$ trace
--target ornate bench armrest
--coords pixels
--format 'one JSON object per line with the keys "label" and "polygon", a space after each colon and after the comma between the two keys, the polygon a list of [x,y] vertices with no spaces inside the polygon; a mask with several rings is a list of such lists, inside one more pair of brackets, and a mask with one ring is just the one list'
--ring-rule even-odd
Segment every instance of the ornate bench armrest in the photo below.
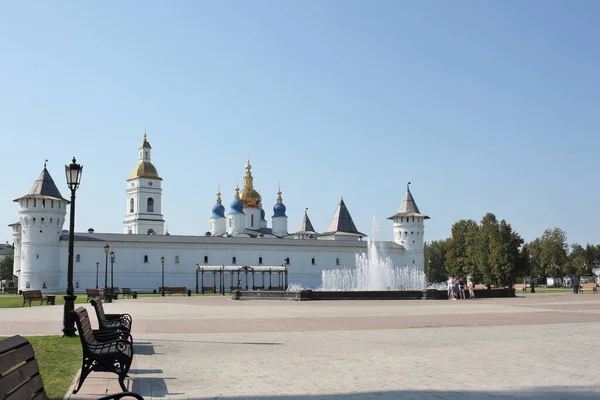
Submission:
{"label": "ornate bench armrest", "polygon": [[117,340],[127,340],[133,344],[133,339],[130,333],[123,331],[111,331],[93,330],[94,337],[100,342],[107,342]]}
{"label": "ornate bench armrest", "polygon": [[118,400],[125,397],[130,397],[134,398],[138,400],[144,400],[144,398],[140,395],[136,393],[130,392],[121,392],[123,393],[119,393],[106,396],[98,399],[99,400]]}
{"label": "ornate bench armrest", "polygon": [[130,325],[132,321],[132,318],[130,314],[124,313],[126,314],[105,314],[106,319],[109,320],[121,320],[121,321],[125,320],[129,322]]}

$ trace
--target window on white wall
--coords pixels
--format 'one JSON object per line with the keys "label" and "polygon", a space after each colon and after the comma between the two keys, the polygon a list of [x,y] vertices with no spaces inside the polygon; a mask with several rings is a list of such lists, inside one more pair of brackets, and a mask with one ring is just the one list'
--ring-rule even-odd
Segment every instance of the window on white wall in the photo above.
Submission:
{"label": "window on white wall", "polygon": [[153,198],[148,198],[147,203],[147,212],[152,213],[154,212],[154,202]]}
{"label": "window on white wall", "polygon": [[340,259],[338,258],[336,258],[336,265],[340,265]]}
{"label": "window on white wall", "polygon": [[78,254],[77,253],[75,262],[81,262],[81,256],[82,255]]}
{"label": "window on white wall", "polygon": [[204,256],[204,264],[207,264],[208,262],[208,256]]}
{"label": "window on white wall", "polygon": [[175,256],[175,263],[179,263],[179,256]]}
{"label": "window on white wall", "polygon": [[314,257],[311,259],[311,264],[314,265],[316,265],[316,261]]}
{"label": "window on white wall", "polygon": [[133,213],[134,211],[134,198],[131,198],[130,201],[130,213]]}
{"label": "window on white wall", "polygon": [[236,264],[236,257],[232,257],[232,264]]}
{"label": "window on white wall", "polygon": [[148,263],[148,255],[144,255],[144,259],[143,257],[144,261],[142,262],[147,263]]}
{"label": "window on white wall", "polygon": [[262,265],[263,263],[263,258],[261,257],[259,257],[258,261],[259,265]]}

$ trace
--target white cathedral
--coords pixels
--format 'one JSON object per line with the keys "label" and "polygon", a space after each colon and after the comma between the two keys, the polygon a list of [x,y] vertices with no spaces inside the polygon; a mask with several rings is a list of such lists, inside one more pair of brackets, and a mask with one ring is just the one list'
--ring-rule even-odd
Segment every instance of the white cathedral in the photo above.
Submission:
{"label": "white cathedral", "polygon": [[[298,283],[306,287],[319,287],[323,269],[354,268],[356,254],[367,252],[366,235],[358,231],[343,200],[340,200],[326,231],[321,233],[315,231],[306,212],[298,231],[289,232],[285,206],[279,189],[269,229],[261,196],[254,188],[250,162],[246,164],[243,188],[236,187],[234,198],[226,215],[219,190],[210,221],[210,231],[196,236],[172,235],[165,230],[165,222],[162,213],[162,180],[151,160],[151,147],[145,135],[138,152],[138,161],[127,181],[126,195],[127,209],[124,222],[124,233],[75,232],[74,237],[74,283],[76,292],[82,292],[87,288],[104,287],[107,275],[109,288],[111,264],[105,248],[114,253],[113,278],[114,287],[125,287],[140,291],[150,291],[161,286],[164,272],[164,286],[185,286],[191,290],[196,284],[198,268],[222,267],[232,269],[249,266],[259,271],[271,266],[286,267],[289,283]],[[27,194],[16,199],[19,209],[19,221],[11,225],[14,245],[14,273],[18,278],[19,290],[40,289],[49,293],[60,293],[66,289],[69,233],[62,230],[69,201],[62,196],[45,165],[43,170]],[[393,220],[394,242],[380,242],[380,248],[392,259],[394,266],[407,266],[424,271],[424,221],[428,216],[421,214],[408,187],[397,213],[387,219]]]}

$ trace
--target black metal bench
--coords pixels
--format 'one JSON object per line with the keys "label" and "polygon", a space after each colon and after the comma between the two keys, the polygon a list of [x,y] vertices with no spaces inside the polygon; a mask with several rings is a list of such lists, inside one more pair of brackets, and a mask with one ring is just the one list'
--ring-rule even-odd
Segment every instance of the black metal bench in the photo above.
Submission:
{"label": "black metal bench", "polygon": [[29,290],[25,291],[22,291],[23,299],[23,308],[27,303],[31,308],[31,302],[34,301],[40,301],[40,305],[42,305],[44,301],[48,306],[48,296],[44,296],[41,291],[42,290]]}
{"label": "black metal bench", "polygon": [[[0,395],[2,399],[25,399],[48,400],[32,345],[24,338],[18,335],[0,341]],[[98,400],[107,400],[111,399],[116,400],[126,397],[131,397],[141,400],[145,399],[136,393],[126,392],[116,394],[103,397]]]}
{"label": "black metal bench", "polygon": [[131,290],[130,288],[122,288],[122,295],[124,299],[126,295],[128,297],[126,298],[131,298],[132,295]]}
{"label": "black metal bench", "polygon": [[[79,379],[73,393],[77,393],[87,377],[92,371],[103,372],[111,372],[117,374],[119,383],[123,391],[127,391],[124,381],[130,368],[133,357],[133,345],[132,341],[125,339],[108,340],[107,338],[101,338],[93,331],[89,317],[85,308],[79,307],[73,311],[77,328],[82,346],[83,358],[81,371]],[[121,334],[119,332],[113,334]]]}
{"label": "black metal bench", "polygon": [[132,319],[129,314],[105,314],[102,301],[99,297],[95,297],[91,302],[95,310],[98,319],[99,327],[101,331],[115,331],[120,330],[124,331],[129,332],[131,331]]}
{"label": "black metal bench", "polygon": [[86,289],[86,293],[87,297],[86,302],[88,302],[92,299],[96,297],[100,297],[103,298],[104,296],[104,289],[96,289],[90,288],[92,289]]}

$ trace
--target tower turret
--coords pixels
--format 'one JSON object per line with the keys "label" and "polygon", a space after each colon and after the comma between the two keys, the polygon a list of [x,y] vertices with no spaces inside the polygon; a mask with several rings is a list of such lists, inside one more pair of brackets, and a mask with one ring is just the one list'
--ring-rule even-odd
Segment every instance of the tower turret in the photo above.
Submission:
{"label": "tower turret", "polygon": [[220,190],[218,190],[216,203],[212,209],[212,215],[210,219],[211,226],[210,227],[210,231],[212,236],[220,236],[224,234],[227,230],[226,223],[226,219],[224,213],[226,208],[222,205],[221,194]]}
{"label": "tower turret", "polygon": [[234,236],[240,233],[243,233],[245,229],[245,222],[244,205],[241,199],[239,194],[240,190],[236,184],[235,195],[233,202],[232,202],[230,207],[231,209],[228,215],[229,224],[228,233],[229,234]]}
{"label": "tower turret", "polygon": [[286,215],[286,207],[283,203],[282,197],[282,193],[279,186],[278,196],[276,204],[273,208],[274,213],[272,217],[272,233],[276,236],[283,237],[288,235],[288,231],[287,222],[288,218]]}
{"label": "tower turret", "polygon": [[[60,277],[60,239],[65,218],[68,201],[63,198],[46,167],[46,162],[42,171],[27,194],[14,200],[19,206],[20,239],[17,232],[16,238],[20,241],[20,259],[19,290],[36,289],[55,291],[62,289],[64,277]],[[13,224],[13,234],[15,234],[14,227],[17,224]]]}
{"label": "tower turret", "polygon": [[13,269],[12,274],[18,277],[20,276],[21,264],[21,248],[22,234],[20,221],[9,225],[12,229],[13,247]]}
{"label": "tower turret", "polygon": [[387,219],[393,219],[394,241],[405,248],[409,254],[408,260],[408,266],[416,266],[420,268],[424,268],[424,220],[431,218],[427,215],[421,214],[411,193],[409,186],[412,182],[408,182],[405,195],[398,211],[396,214]]}
{"label": "tower turret", "polygon": [[161,186],[162,178],[160,178],[156,169],[151,160],[151,148],[145,132],[143,141],[139,147],[138,158],[138,162],[134,168],[127,182],[126,196],[127,200],[127,210],[124,222],[124,232],[131,234],[151,234],[162,235],[164,232],[164,219],[161,213],[162,199],[162,190]]}

